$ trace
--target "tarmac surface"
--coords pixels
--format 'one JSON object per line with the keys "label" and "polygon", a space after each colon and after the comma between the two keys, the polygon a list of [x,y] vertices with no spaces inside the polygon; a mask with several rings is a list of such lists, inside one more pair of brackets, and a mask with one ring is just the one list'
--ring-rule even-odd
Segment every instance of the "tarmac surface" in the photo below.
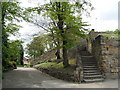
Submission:
{"label": "tarmac surface", "polygon": [[104,82],[88,83],[81,83],[83,84],[73,83],[69,82],[54,78],[54,77],[47,75],[49,74],[42,73],[42,72],[37,70],[33,68],[18,67],[18,68],[12,71],[11,71],[4,73],[3,72],[4,78],[2,82],[2,88],[118,88],[119,84],[118,83],[118,79],[113,79],[105,80]]}

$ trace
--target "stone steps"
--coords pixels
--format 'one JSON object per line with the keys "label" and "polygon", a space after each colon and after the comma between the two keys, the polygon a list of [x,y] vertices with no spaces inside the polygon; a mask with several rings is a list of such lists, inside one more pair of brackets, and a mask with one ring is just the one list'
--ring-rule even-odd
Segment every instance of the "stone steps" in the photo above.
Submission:
{"label": "stone steps", "polygon": [[82,61],[83,65],[86,64],[90,65],[89,64],[95,65],[93,64],[97,64],[97,62],[95,61],[87,61],[89,62],[85,61]]}
{"label": "stone steps", "polygon": [[95,63],[83,63],[83,66],[97,66],[97,64]]}
{"label": "stone steps", "polygon": [[100,72],[97,70],[85,70],[82,72],[89,73]]}
{"label": "stone steps", "polygon": [[83,68],[83,81],[86,82],[94,82],[103,81],[104,79],[98,67],[97,62],[93,56],[86,51],[85,51],[81,54],[84,56],[81,56]]}
{"label": "stone steps", "polygon": [[98,70],[98,68],[94,67],[96,68],[83,68],[83,70]]}
{"label": "stone steps", "polygon": [[91,78],[92,79],[98,78],[102,78],[102,75],[98,74],[99,75],[86,75],[85,74],[84,79],[90,78],[89,79]]}
{"label": "stone steps", "polygon": [[89,57],[83,56],[85,57],[81,57],[83,61],[90,61],[88,60],[92,61],[96,61],[93,57]]}
{"label": "stone steps", "polygon": [[95,79],[84,79],[84,82],[88,83],[95,82],[103,82],[105,80],[102,78],[99,78]]}
{"label": "stone steps", "polygon": [[83,64],[98,64],[95,62],[83,62]]}
{"label": "stone steps", "polygon": [[91,54],[90,53],[86,51],[82,51],[81,54],[82,56],[86,55],[84,56],[91,56]]}
{"label": "stone steps", "polygon": [[85,62],[95,62],[97,61],[92,59],[94,58],[89,58],[85,59],[87,58],[82,58],[82,61]]}
{"label": "stone steps", "polygon": [[83,74],[87,76],[88,75],[100,75],[102,73],[98,72],[86,73],[84,72]]}
{"label": "stone steps", "polygon": [[81,55],[82,58],[95,58],[91,55]]}
{"label": "stone steps", "polygon": [[83,66],[83,68],[95,68],[97,67],[92,65],[90,66]]}

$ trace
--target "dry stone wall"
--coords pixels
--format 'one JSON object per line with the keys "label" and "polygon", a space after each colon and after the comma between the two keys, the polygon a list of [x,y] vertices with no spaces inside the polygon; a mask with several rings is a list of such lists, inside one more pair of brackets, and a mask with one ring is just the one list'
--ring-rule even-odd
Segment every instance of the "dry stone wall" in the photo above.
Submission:
{"label": "dry stone wall", "polygon": [[48,51],[41,56],[39,56],[41,57],[31,61],[31,64],[35,65],[36,64],[39,62],[43,62],[43,61],[51,59],[57,56],[54,54],[56,53],[56,49],[51,49],[53,50]]}

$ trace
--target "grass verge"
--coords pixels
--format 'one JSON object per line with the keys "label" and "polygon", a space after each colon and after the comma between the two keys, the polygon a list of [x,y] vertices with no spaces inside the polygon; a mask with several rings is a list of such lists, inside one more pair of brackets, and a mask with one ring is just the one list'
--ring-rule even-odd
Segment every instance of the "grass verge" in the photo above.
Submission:
{"label": "grass verge", "polygon": [[46,62],[39,64],[35,65],[35,67],[39,67],[48,68],[59,70],[63,70],[65,72],[70,72],[74,71],[75,68],[72,66],[75,66],[75,59],[70,59],[69,62],[70,66],[66,68],[64,68],[63,63],[63,62],[58,63],[52,62]]}

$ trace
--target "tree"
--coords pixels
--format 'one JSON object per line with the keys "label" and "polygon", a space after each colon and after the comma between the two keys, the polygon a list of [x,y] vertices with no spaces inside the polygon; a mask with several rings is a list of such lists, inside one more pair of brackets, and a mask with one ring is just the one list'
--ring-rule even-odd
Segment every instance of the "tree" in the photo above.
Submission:
{"label": "tree", "polygon": [[9,52],[9,38],[8,40],[9,35],[16,35],[19,30],[20,26],[15,23],[22,21],[20,20],[24,19],[25,16],[23,14],[23,10],[19,5],[20,3],[15,0],[11,0],[10,2],[0,2],[1,10],[0,12],[1,16],[2,16],[0,22],[1,20],[2,26],[2,62],[4,67],[6,65],[6,61],[10,58],[9,56],[11,55],[8,55],[12,52]]}
{"label": "tree", "polygon": [[43,16],[48,18],[49,27],[47,29],[42,26],[39,24],[40,27],[46,30],[51,32],[54,38],[56,44],[57,41],[57,48],[62,47],[63,57],[62,55],[63,59],[63,63],[64,67],[68,67],[69,65],[68,60],[67,49],[71,47],[74,43],[75,40],[76,42],[77,37],[85,37],[85,31],[88,29],[85,29],[85,26],[89,26],[84,22],[82,20],[82,14],[83,16],[84,12],[88,12],[85,14],[89,14],[89,10],[92,10],[93,8],[91,4],[91,3],[86,0],[73,0],[75,1],[63,2],[51,2],[50,0],[50,3],[45,4],[38,7],[33,8],[29,8],[26,10],[30,11],[34,11]]}
{"label": "tree", "polygon": [[35,59],[40,57],[44,52],[54,48],[53,42],[50,34],[44,34],[46,35],[41,35],[34,38],[30,43],[31,44],[27,44],[27,49],[26,47],[27,51],[27,52],[29,55],[30,56]]}
{"label": "tree", "polygon": [[8,50],[9,56],[9,60],[11,60],[11,58],[17,58],[17,64],[23,65],[23,58],[24,52],[22,44],[24,42],[17,40],[12,40],[8,42]]}

